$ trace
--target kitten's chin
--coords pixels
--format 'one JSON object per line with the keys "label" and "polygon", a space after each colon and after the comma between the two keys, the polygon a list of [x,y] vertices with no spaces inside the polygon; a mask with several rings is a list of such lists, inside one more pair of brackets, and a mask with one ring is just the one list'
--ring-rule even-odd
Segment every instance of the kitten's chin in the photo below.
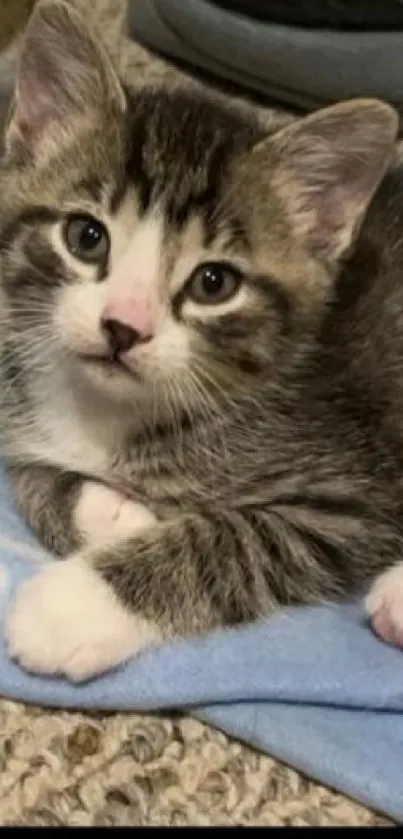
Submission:
{"label": "kitten's chin", "polygon": [[143,377],[139,371],[129,368],[118,360],[102,357],[88,355],[78,357],[77,365],[81,380],[102,396],[120,402],[132,402],[137,399],[148,389]]}

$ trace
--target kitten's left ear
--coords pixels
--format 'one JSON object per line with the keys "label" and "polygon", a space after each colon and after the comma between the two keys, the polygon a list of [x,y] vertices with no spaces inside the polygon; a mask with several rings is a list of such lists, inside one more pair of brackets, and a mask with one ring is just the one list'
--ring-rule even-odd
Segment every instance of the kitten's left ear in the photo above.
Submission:
{"label": "kitten's left ear", "polygon": [[6,149],[9,153],[22,152],[34,158],[43,155],[50,144],[59,146],[64,134],[75,129],[77,121],[97,118],[101,125],[101,114],[109,113],[111,118],[124,110],[125,106],[124,92],[106,50],[98,40],[93,39],[80,15],[66,3],[59,0],[39,0],[27,25],[17,69],[13,106],[6,138]]}
{"label": "kitten's left ear", "polygon": [[310,252],[329,263],[337,261],[350,247],[358,231],[372,198],[393,156],[398,128],[398,116],[394,109],[382,101],[361,99],[349,101],[323,109],[305,118],[297,120],[257,146],[252,154],[261,177],[265,167],[269,169],[270,181],[282,204],[292,232]]}

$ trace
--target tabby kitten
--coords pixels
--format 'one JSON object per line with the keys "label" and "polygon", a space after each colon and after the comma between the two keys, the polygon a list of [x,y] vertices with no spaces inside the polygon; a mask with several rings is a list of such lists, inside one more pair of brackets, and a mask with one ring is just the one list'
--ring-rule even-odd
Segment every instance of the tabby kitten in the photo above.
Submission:
{"label": "tabby kitten", "polygon": [[[62,2],[40,2],[29,23],[21,55],[0,177],[2,447],[18,503],[44,544],[67,561],[52,564],[21,588],[4,627],[11,654],[29,670],[84,680],[163,640],[263,618],[280,605],[332,600],[359,590],[398,557],[403,547],[402,485],[402,422],[403,294],[397,256],[402,255],[400,208],[393,249],[381,248],[368,220],[350,259],[360,227],[376,192],[394,152],[398,117],[388,105],[364,99],[326,109],[267,137],[258,122],[182,90],[130,92],[120,81],[104,48],[93,40],[78,15]],[[403,588],[400,568],[377,584],[375,626],[390,619],[389,599]]]}

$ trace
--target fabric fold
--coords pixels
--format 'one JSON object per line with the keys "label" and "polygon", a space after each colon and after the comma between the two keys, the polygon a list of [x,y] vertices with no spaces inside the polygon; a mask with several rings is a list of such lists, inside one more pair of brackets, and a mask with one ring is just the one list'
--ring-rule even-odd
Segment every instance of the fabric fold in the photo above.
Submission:
{"label": "fabric fold", "polygon": [[[375,637],[367,624],[361,602],[306,608],[294,608],[278,614],[266,622],[236,630],[215,632],[203,638],[177,642],[146,652],[123,667],[85,684],[75,686],[62,679],[37,677],[28,674],[9,660],[4,643],[0,638],[0,695],[14,700],[59,708],[136,711],[183,710],[288,763],[303,772],[402,822],[403,817],[403,655],[400,651],[384,644]],[[0,616],[5,616],[18,585],[29,575],[37,573],[43,562],[54,561],[40,547],[12,507],[5,476],[0,479]]]}

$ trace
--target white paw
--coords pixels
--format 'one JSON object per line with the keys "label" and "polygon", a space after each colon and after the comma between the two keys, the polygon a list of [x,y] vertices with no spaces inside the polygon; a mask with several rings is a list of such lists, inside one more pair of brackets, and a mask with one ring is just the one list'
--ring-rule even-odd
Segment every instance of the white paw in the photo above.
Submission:
{"label": "white paw", "polygon": [[385,572],[376,579],[366,599],[366,611],[370,617],[372,626],[377,635],[387,642],[396,646],[403,647],[403,562]]}
{"label": "white paw", "polygon": [[161,640],[157,628],[141,618],[129,612],[118,602],[109,586],[81,557],[77,555],[70,559],[49,564],[46,569],[22,585],[18,592],[5,626],[5,634],[10,656],[17,661],[28,671],[40,674],[60,674],[75,682],[83,681],[107,671],[134,656],[143,648]]}
{"label": "white paw", "polygon": [[144,505],[134,502],[125,496],[103,484],[87,480],[83,485],[74,513],[75,524],[87,544],[103,543],[131,536],[150,526],[156,522],[156,518]]}

